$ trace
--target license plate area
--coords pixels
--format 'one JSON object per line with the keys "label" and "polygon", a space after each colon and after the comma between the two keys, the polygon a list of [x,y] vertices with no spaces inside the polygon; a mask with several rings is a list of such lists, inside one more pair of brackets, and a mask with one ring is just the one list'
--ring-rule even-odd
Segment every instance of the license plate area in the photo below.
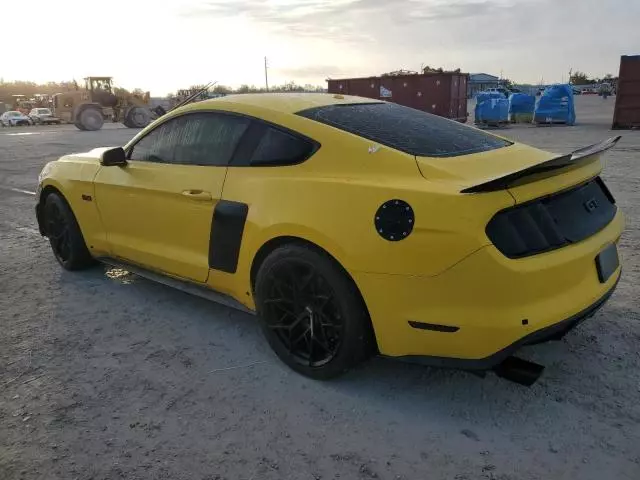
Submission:
{"label": "license plate area", "polygon": [[605,283],[617,269],[619,265],[619,258],[616,244],[611,244],[603,250],[598,255],[595,260],[599,280],[601,283]]}

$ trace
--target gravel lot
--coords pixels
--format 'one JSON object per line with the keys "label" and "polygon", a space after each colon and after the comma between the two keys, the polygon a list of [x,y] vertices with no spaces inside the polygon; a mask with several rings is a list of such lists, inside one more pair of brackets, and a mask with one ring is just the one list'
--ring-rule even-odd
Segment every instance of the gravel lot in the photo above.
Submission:
{"label": "gravel lot", "polygon": [[[37,175],[44,164],[62,154],[98,146],[123,144],[136,132],[110,124],[99,132],[79,132],[72,126],[0,129],[0,479],[181,479],[198,480],[305,479],[520,479],[640,479],[640,131],[622,131],[623,139],[607,156],[605,178],[628,217],[621,248],[625,271],[618,290],[603,310],[560,342],[527,348],[522,355],[548,366],[541,380],[529,390],[489,375],[484,379],[462,372],[440,370],[379,359],[336,381],[321,383],[301,377],[282,365],[269,350],[253,317],[102,266],[82,273],[65,273],[56,263],[45,240],[37,234],[33,208]],[[561,153],[615,135],[609,130],[614,99],[577,97],[579,127],[546,127],[518,126],[500,131],[506,136]]]}

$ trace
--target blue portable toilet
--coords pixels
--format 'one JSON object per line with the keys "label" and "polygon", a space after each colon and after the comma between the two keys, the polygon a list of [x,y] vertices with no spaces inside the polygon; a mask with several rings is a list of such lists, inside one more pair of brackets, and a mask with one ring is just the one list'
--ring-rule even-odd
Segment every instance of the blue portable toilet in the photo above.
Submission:
{"label": "blue portable toilet", "polygon": [[545,124],[560,123],[570,125],[574,125],[576,120],[573,88],[567,84],[557,84],[546,88],[540,97],[535,108],[534,117],[534,122],[538,124]]}
{"label": "blue portable toilet", "polygon": [[509,102],[501,92],[481,92],[477,94],[477,102],[475,108],[475,124],[494,125],[507,123],[509,114]]}

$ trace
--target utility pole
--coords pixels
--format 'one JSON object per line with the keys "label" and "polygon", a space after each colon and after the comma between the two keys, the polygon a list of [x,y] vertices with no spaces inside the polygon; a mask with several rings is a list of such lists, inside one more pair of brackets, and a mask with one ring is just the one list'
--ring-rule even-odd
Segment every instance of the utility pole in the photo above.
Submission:
{"label": "utility pole", "polygon": [[267,58],[265,55],[264,60],[264,65],[265,77],[265,81],[266,91],[269,92],[268,75],[268,67]]}

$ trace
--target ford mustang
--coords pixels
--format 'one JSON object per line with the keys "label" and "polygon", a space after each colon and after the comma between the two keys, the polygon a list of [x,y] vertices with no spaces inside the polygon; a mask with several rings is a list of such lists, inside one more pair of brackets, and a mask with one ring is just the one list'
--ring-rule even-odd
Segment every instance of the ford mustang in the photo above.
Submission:
{"label": "ford mustang", "polygon": [[48,238],[57,261],[67,270],[85,269],[97,261],[124,266],[130,271],[257,314],[269,344],[286,365],[317,380],[337,376],[374,354],[481,372],[489,370],[528,385],[534,382],[542,367],[512,356],[521,346],[559,338],[602,305],[615,288],[621,272],[616,246],[624,226],[623,215],[600,175],[602,153],[616,144],[618,137],[561,156],[520,144],[459,123],[388,102],[331,94],[259,94],[230,96],[183,106],[158,119],[122,147],[99,148],[48,163],[40,173],[36,212],[41,234]]}

